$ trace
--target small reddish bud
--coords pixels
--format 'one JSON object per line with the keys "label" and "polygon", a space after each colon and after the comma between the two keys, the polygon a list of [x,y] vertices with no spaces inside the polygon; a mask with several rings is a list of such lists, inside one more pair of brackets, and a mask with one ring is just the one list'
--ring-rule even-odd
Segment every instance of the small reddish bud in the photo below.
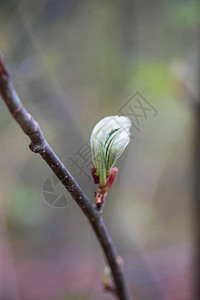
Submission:
{"label": "small reddish bud", "polygon": [[96,184],[99,184],[99,178],[96,174],[96,169],[93,165],[91,169],[92,176],[94,180],[95,185]]}
{"label": "small reddish bud", "polygon": [[114,169],[113,167],[110,171],[110,174],[108,178],[107,179],[106,186],[108,190],[113,184],[114,184],[115,180],[118,170],[115,166]]}
{"label": "small reddish bud", "polygon": [[103,195],[102,195],[98,193],[96,195],[96,199],[95,203],[97,208],[100,209],[101,209],[101,208],[104,203],[104,199]]}

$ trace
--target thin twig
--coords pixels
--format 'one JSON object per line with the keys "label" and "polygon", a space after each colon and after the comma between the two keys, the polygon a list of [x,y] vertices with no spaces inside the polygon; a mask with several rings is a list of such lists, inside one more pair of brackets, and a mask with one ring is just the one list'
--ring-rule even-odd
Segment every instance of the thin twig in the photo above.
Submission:
{"label": "thin twig", "polygon": [[122,268],[117,262],[117,252],[110,236],[108,233],[102,218],[94,208],[87,196],[83,192],[78,184],[52,149],[45,139],[39,125],[35,120],[28,112],[23,105],[14,88],[7,69],[3,60],[2,56],[0,56],[0,93],[11,114],[24,132],[30,138],[31,142],[29,146],[34,153],[39,153],[74,199],[88,219],[100,243],[112,271],[118,298],[122,300],[129,300],[130,298],[127,287]]}

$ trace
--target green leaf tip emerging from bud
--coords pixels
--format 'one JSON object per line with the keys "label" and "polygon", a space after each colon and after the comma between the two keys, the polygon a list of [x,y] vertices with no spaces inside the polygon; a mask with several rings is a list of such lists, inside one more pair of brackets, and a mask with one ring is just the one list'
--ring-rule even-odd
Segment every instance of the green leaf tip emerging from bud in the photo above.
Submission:
{"label": "green leaf tip emerging from bud", "polygon": [[130,132],[131,122],[129,118],[124,116],[110,116],[103,119],[97,123],[92,132],[90,140],[90,144],[92,153],[93,162],[96,169],[96,174],[99,178],[99,183],[102,187],[106,184],[106,180],[109,175],[110,170],[123,152],[129,143],[130,139]]}

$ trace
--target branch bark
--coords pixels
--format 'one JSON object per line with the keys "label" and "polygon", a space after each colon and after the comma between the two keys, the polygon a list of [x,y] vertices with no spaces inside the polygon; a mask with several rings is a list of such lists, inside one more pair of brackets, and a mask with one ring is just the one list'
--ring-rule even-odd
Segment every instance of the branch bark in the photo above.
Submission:
{"label": "branch bark", "polygon": [[23,105],[13,86],[11,78],[3,60],[2,56],[0,56],[0,93],[11,114],[27,136],[30,138],[31,142],[29,146],[32,152],[40,154],[60,181],[68,191],[79,206],[89,221],[99,241],[112,271],[116,292],[120,300],[129,300],[130,298],[122,268],[117,261],[117,252],[110,236],[107,231],[101,215],[96,211],[88,198],[81,189],[78,184],[55,153],[50,146],[44,137],[39,125],[32,116],[28,112]]}

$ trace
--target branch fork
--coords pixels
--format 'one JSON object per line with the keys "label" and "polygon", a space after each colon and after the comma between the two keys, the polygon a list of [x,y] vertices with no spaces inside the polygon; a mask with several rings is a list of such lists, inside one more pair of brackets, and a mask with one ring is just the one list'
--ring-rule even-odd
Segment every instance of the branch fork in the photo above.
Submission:
{"label": "branch fork", "polygon": [[[50,146],[44,137],[39,125],[35,120],[28,112],[23,105],[13,86],[9,73],[6,67],[2,57],[0,54],[0,94],[11,114],[16,121],[27,136],[30,138],[31,142],[29,146],[30,150],[35,153],[39,153],[49,166],[53,172],[68,191],[86,216],[92,227],[99,241],[111,270],[117,297],[121,300],[130,300],[130,297],[124,276],[123,269],[117,261],[118,256],[114,245],[101,216],[93,206],[78,184],[55,153]],[[107,191],[113,183],[117,172],[116,168],[113,168],[106,182],[106,186],[104,187],[98,185],[97,194],[104,198],[106,197]]]}

